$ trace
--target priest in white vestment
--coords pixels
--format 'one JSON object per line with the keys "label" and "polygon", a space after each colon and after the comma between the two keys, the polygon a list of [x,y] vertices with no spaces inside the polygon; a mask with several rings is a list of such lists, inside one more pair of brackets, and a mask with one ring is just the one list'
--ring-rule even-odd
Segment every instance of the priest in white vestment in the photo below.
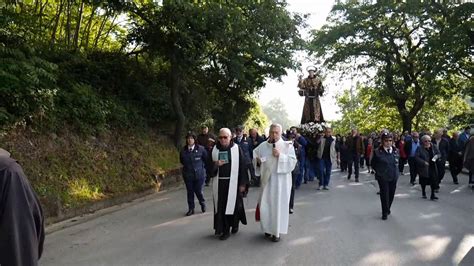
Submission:
{"label": "priest in white vestment", "polygon": [[268,141],[261,143],[253,152],[254,164],[256,171],[256,175],[261,176],[261,192],[257,209],[256,218],[260,220],[262,230],[265,234],[265,236],[275,242],[280,241],[280,234],[287,234],[289,219],[289,205],[292,183],[292,179],[291,172],[295,167],[297,160],[292,142],[285,141],[281,138],[282,128],[279,124],[272,124],[270,127],[269,137]]}

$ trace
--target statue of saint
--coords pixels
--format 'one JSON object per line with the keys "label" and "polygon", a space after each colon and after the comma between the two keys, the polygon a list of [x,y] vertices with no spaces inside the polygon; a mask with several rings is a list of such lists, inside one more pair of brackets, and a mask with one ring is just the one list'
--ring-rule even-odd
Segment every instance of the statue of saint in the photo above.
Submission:
{"label": "statue of saint", "polygon": [[299,77],[298,87],[299,89],[299,95],[305,97],[305,99],[301,121],[301,124],[305,124],[310,122],[319,123],[325,122],[323,115],[320,101],[318,97],[323,96],[324,88],[320,79],[315,75],[316,71],[315,67],[312,66],[307,68],[309,75],[304,80],[301,74]]}

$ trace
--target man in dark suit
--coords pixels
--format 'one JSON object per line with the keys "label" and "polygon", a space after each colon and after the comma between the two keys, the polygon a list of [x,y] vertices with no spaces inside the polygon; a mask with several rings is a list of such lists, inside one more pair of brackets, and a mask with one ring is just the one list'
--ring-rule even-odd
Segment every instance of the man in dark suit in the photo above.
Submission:
{"label": "man in dark suit", "polygon": [[415,154],[417,149],[420,145],[419,137],[419,133],[415,131],[413,131],[410,138],[405,142],[405,152],[408,156],[408,161],[410,173],[410,183],[411,185],[415,185],[415,184],[417,173],[416,165],[415,160]]}
{"label": "man in dark suit", "polygon": [[386,220],[391,213],[390,209],[393,202],[399,173],[398,168],[398,163],[399,155],[397,149],[393,145],[393,136],[389,133],[383,133],[381,137],[382,141],[382,145],[374,149],[373,157],[371,162],[372,166],[375,171],[375,176],[378,182],[380,190],[380,197],[382,208],[382,219]]}

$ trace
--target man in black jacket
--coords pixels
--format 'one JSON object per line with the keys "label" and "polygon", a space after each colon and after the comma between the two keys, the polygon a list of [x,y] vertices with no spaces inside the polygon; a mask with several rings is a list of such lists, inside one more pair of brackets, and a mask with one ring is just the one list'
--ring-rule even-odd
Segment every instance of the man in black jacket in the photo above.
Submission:
{"label": "man in black jacket", "polygon": [[440,152],[441,156],[441,157],[437,162],[438,182],[437,189],[439,189],[439,185],[444,177],[445,173],[445,166],[449,152],[449,141],[442,137],[443,133],[443,129],[439,129],[435,131],[434,137],[432,141],[433,145],[437,147]]}
{"label": "man in black jacket", "polygon": [[44,230],[44,219],[42,209],[39,201],[20,165],[13,159],[9,157],[9,153],[0,148],[0,265],[38,265],[38,261],[42,254],[45,235]]}
{"label": "man in black jacket", "polygon": [[390,209],[393,202],[399,173],[398,168],[398,153],[397,149],[393,147],[393,136],[389,133],[383,133],[381,137],[382,141],[382,145],[379,147],[374,149],[373,157],[371,162],[372,166],[375,171],[375,176],[378,182],[380,190],[380,197],[382,208],[382,219],[386,220],[391,213]]}
{"label": "man in black jacket", "polygon": [[448,157],[450,171],[453,179],[454,184],[459,184],[458,181],[457,175],[462,172],[463,164],[463,152],[464,148],[463,144],[459,139],[459,133],[454,131],[453,136],[450,140],[449,145],[450,147]]}

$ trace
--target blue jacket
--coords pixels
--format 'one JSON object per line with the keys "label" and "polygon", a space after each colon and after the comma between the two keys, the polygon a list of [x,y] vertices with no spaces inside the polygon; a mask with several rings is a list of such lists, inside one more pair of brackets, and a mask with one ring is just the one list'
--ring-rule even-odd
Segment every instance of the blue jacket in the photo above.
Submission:
{"label": "blue jacket", "polygon": [[296,139],[296,142],[301,145],[301,148],[299,149],[301,161],[304,161],[306,157],[306,147],[308,143],[306,139],[302,136],[301,136]]}
{"label": "blue jacket", "polygon": [[205,148],[201,145],[195,144],[194,149],[191,151],[188,150],[188,146],[185,146],[180,153],[180,161],[183,166],[182,173],[185,181],[192,180],[206,179],[206,171],[208,160],[208,154]]}
{"label": "blue jacket", "polygon": [[372,159],[371,164],[376,173],[375,174],[376,179],[379,180],[392,181],[397,180],[399,175],[398,162],[399,158],[399,154],[397,149],[392,147],[392,152],[388,153],[382,146],[374,150],[374,155]]}
{"label": "blue jacket", "polygon": [[233,139],[233,142],[238,145],[241,149],[246,160],[246,164],[248,164],[252,162],[252,157],[251,155],[253,152],[254,151],[250,150],[250,146],[247,137],[242,137],[240,141],[239,142],[237,137]]}

